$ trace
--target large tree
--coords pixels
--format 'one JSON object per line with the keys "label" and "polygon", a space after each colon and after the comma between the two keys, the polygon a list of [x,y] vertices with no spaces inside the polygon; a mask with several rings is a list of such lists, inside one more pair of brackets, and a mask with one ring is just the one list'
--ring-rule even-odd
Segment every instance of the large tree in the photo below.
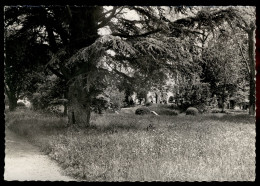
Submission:
{"label": "large tree", "polygon": [[[18,33],[22,33],[30,31],[37,34],[36,41],[39,38],[47,42],[52,59],[47,63],[46,67],[58,77],[63,79],[67,82],[66,87],[68,91],[65,96],[69,101],[70,116],[73,115],[77,123],[84,123],[88,126],[90,121],[91,105],[92,100],[105,90],[106,80],[106,76],[112,72],[121,76],[130,77],[123,71],[118,70],[118,66],[123,66],[127,69],[133,69],[134,71],[149,72],[150,67],[157,66],[157,68],[167,68],[173,71],[177,69],[181,72],[185,72],[186,67],[192,64],[192,59],[188,45],[185,36],[191,34],[201,34],[200,29],[201,26],[211,26],[213,21],[216,25],[224,20],[232,19],[233,12],[232,8],[223,10],[219,9],[210,14],[215,18],[213,19],[198,13],[185,19],[173,19],[166,16],[169,15],[174,15],[175,12],[166,8],[158,7],[142,7],[138,6],[128,7],[106,7],[94,6],[88,7],[80,6],[53,6],[21,7],[9,7],[5,12],[5,20],[7,25],[12,25],[15,21],[22,27]],[[130,10],[135,15],[133,19],[125,16]],[[107,34],[99,34],[103,29],[107,29]],[[114,51],[113,55],[108,51]]]}
{"label": "large tree", "polygon": [[237,19],[234,25],[238,27],[247,34],[247,40],[245,50],[243,50],[243,46],[242,48],[243,43],[238,42],[239,48],[240,46],[241,55],[243,56],[243,60],[245,64],[250,68],[248,68],[249,72],[248,75],[250,79],[250,83],[249,104],[249,114],[251,115],[255,115],[255,102],[256,104],[255,98],[256,100],[255,94],[256,96],[255,89],[255,82],[256,84],[255,77],[255,32],[256,28],[255,21],[256,12],[255,11],[255,7],[245,7],[243,8],[239,7],[237,15]]}
{"label": "large tree", "polygon": [[[69,99],[70,112],[75,116],[78,123],[84,123],[89,126],[91,101],[104,90],[104,85],[106,75],[113,71],[122,74],[114,68],[106,67],[112,63],[120,64],[124,63],[134,68],[143,68],[142,62],[151,60],[151,64],[161,61],[163,63],[162,58],[166,58],[171,56],[171,48],[170,41],[160,37],[149,37],[149,35],[155,34],[162,30],[157,28],[162,25],[159,20],[154,11],[150,12],[151,8],[147,7],[132,7],[139,15],[139,21],[130,23],[123,15],[123,7],[113,7],[107,10],[103,7],[98,6],[86,7],[69,6],[49,7],[44,6],[34,7],[7,7],[5,14],[6,26],[12,25],[15,21],[22,28],[18,31],[18,35],[30,31],[37,34],[36,40],[41,38],[48,43],[50,53],[52,54],[52,58],[46,66],[48,69],[58,77],[66,80],[68,93],[65,97]],[[106,56],[109,49],[115,50],[117,58],[121,56],[120,60],[115,59],[107,61],[107,65],[105,68],[100,65],[104,56]],[[110,35],[102,36],[99,35],[99,29],[108,26],[112,32]],[[141,24],[142,28],[139,28],[138,22]]]}

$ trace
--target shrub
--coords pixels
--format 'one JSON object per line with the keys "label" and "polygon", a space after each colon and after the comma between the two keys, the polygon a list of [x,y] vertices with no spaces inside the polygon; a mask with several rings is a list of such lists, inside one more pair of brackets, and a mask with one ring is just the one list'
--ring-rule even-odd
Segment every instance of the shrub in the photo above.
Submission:
{"label": "shrub", "polygon": [[203,113],[207,112],[207,109],[205,104],[201,104],[194,106],[194,107],[198,109],[199,113]]}
{"label": "shrub", "polygon": [[21,102],[17,102],[17,107],[25,107],[26,106],[25,103]]}
{"label": "shrub", "polygon": [[186,111],[186,115],[197,115],[199,113],[198,109],[193,107],[189,107]]}
{"label": "shrub", "polygon": [[211,113],[221,113],[221,110],[219,109],[213,109],[212,108]]}
{"label": "shrub", "polygon": [[124,92],[120,92],[117,88],[110,88],[108,95],[109,95],[111,108],[115,110],[120,110],[121,108],[121,107],[125,106],[124,102],[125,96]]}
{"label": "shrub", "polygon": [[167,115],[174,116],[178,115],[178,112],[175,110],[166,109],[162,109],[158,111],[158,114],[161,115]]}
{"label": "shrub", "polygon": [[140,115],[150,114],[150,109],[146,107],[141,107],[143,108],[138,108],[135,112],[135,114]]}
{"label": "shrub", "polygon": [[93,99],[91,104],[92,108],[93,111],[97,113],[102,114],[103,110],[106,110],[109,106],[109,101],[106,97],[102,96],[99,96]]}
{"label": "shrub", "polygon": [[203,109],[203,113],[209,113],[211,110],[212,109],[211,106],[205,106],[204,111]]}
{"label": "shrub", "polygon": [[184,103],[183,103],[180,105],[178,105],[178,110],[179,108],[180,112],[185,112],[190,106],[191,108],[191,104],[186,102]]}
{"label": "shrub", "polygon": [[32,99],[30,100],[33,106],[33,109],[36,110],[45,109],[47,106],[48,108],[49,100],[48,96],[40,94],[41,93],[35,93],[32,95]]}
{"label": "shrub", "polygon": [[168,107],[171,109],[178,110],[179,108],[176,104],[172,104]]}
{"label": "shrub", "polygon": [[149,107],[147,106],[152,106],[154,104],[152,102],[148,102],[144,105],[146,106]]}
{"label": "shrub", "polygon": [[168,101],[169,103],[173,103],[174,101],[174,97],[172,96],[170,96]]}
{"label": "shrub", "polygon": [[168,112],[169,114],[167,115],[172,115],[177,116],[178,115],[178,111],[174,110],[168,110]]}

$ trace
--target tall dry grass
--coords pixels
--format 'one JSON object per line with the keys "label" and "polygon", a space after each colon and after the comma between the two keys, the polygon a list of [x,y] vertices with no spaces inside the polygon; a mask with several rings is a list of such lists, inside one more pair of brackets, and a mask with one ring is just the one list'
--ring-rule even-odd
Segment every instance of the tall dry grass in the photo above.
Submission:
{"label": "tall dry grass", "polygon": [[[53,159],[57,161],[64,168],[68,174],[83,180],[92,181],[211,181],[255,181],[255,123],[254,118],[246,115],[223,115],[219,117],[212,115],[187,116],[183,115],[173,116],[139,116],[128,114],[107,114],[100,116],[96,115],[92,115],[91,122],[91,127],[87,129],[79,127],[66,127],[66,119],[48,116],[26,111],[22,112],[18,113],[7,113],[6,117],[8,127],[19,134],[25,136],[33,143],[37,145]],[[152,123],[155,128],[147,131],[147,126]]]}

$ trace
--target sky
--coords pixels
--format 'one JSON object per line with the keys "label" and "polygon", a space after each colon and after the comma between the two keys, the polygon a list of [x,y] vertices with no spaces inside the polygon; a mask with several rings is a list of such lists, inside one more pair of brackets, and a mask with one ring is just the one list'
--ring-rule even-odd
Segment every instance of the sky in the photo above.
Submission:
{"label": "sky", "polygon": [[[124,18],[131,20],[138,20],[139,18],[138,14],[134,11],[133,10],[129,10],[125,9]],[[98,33],[101,35],[106,35],[111,34],[111,33],[110,29],[106,26],[107,27],[104,27],[100,29],[99,29]],[[105,10],[110,10],[114,7],[110,6],[104,6]]]}

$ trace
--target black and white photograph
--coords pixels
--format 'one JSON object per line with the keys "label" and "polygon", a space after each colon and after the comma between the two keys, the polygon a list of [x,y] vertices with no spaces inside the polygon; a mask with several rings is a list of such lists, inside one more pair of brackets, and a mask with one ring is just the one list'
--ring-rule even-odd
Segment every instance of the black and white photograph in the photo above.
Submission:
{"label": "black and white photograph", "polygon": [[69,5],[5,5],[4,10],[4,65],[3,76],[5,129],[4,146],[4,181],[114,182],[197,182],[247,181],[254,182],[256,178],[256,17],[256,6],[131,6]]}

